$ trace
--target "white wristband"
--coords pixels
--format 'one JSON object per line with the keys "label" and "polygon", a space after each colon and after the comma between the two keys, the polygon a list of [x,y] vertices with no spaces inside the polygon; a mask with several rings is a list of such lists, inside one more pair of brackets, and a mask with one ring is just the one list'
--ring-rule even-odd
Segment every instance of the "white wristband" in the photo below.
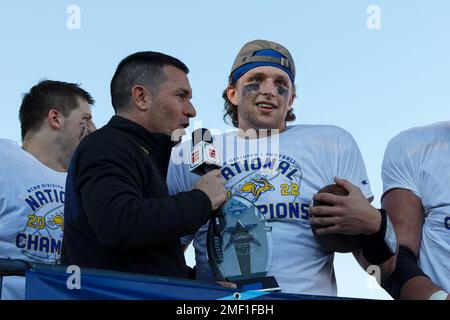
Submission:
{"label": "white wristband", "polygon": [[442,290],[440,290],[434,293],[430,296],[429,300],[445,300],[447,299],[448,293]]}

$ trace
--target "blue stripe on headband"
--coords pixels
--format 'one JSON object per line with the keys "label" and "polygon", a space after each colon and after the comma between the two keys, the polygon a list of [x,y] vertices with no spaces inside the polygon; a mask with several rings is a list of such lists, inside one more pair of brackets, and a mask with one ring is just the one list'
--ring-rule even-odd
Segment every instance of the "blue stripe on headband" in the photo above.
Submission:
{"label": "blue stripe on headband", "polygon": [[[272,62],[266,62],[263,61],[259,62],[252,62],[241,66],[234,71],[231,76],[232,80],[232,84],[236,84],[237,80],[250,70],[257,67],[262,66],[270,66],[278,68],[282,70],[288,74],[293,85],[295,81],[295,78],[292,72],[287,68],[279,64]],[[286,58],[278,52],[274,50],[270,49],[263,49],[255,52],[254,56],[269,56],[279,58]]]}

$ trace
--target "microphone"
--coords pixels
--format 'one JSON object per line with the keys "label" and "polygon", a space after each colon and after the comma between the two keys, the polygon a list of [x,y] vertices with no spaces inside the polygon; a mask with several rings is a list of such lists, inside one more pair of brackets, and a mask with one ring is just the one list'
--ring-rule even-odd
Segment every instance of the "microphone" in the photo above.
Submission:
{"label": "microphone", "polygon": [[[201,176],[215,169],[220,169],[221,165],[220,154],[214,145],[210,131],[204,128],[196,129],[192,134],[192,148],[189,156],[190,160],[190,170],[191,172]],[[210,224],[213,229],[213,240],[217,248],[222,248],[222,236],[224,232],[226,224],[225,215],[221,207],[217,211],[213,212],[212,218]],[[221,252],[221,249],[216,249]]]}
{"label": "microphone", "polygon": [[190,171],[198,175],[203,175],[215,169],[221,169],[221,164],[220,155],[217,149],[213,144],[213,140],[211,134],[209,130],[204,128],[196,129],[192,134],[192,148],[189,155],[190,163]]}
{"label": "microphone", "polygon": [[[201,176],[215,169],[219,169],[222,168],[219,153],[213,143],[211,133],[208,129],[203,128],[192,131],[192,148],[189,155],[191,172]],[[222,237],[225,231],[226,223],[225,214],[222,207],[212,213],[211,220],[209,224],[208,231],[211,235],[214,246],[220,257],[219,259],[223,259],[222,245],[223,241]]]}

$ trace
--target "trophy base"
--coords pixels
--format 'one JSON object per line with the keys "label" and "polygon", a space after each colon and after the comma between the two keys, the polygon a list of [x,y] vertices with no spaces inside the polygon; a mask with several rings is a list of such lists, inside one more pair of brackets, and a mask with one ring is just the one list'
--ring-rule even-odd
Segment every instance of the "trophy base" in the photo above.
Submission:
{"label": "trophy base", "polygon": [[263,291],[276,292],[281,290],[281,288],[276,280],[274,276],[267,276],[265,277],[260,277],[245,279],[234,280],[230,278],[229,280],[237,285],[238,289],[247,290],[245,291],[252,290]]}

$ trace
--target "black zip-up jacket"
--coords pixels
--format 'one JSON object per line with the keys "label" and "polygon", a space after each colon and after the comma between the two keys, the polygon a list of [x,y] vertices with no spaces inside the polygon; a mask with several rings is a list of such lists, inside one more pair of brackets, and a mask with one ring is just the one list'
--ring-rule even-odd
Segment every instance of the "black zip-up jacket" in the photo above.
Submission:
{"label": "black zip-up jacket", "polygon": [[66,187],[64,235],[62,250],[62,264],[84,267],[177,277],[187,277],[187,269],[179,238],[184,235],[193,233],[208,220],[211,214],[211,203],[207,195],[201,190],[192,190],[169,197],[166,182],[167,169],[173,144],[168,135],[151,133],[141,126],[134,122],[119,116],[114,116],[107,125],[86,137],[80,144],[74,154],[69,168]]}

